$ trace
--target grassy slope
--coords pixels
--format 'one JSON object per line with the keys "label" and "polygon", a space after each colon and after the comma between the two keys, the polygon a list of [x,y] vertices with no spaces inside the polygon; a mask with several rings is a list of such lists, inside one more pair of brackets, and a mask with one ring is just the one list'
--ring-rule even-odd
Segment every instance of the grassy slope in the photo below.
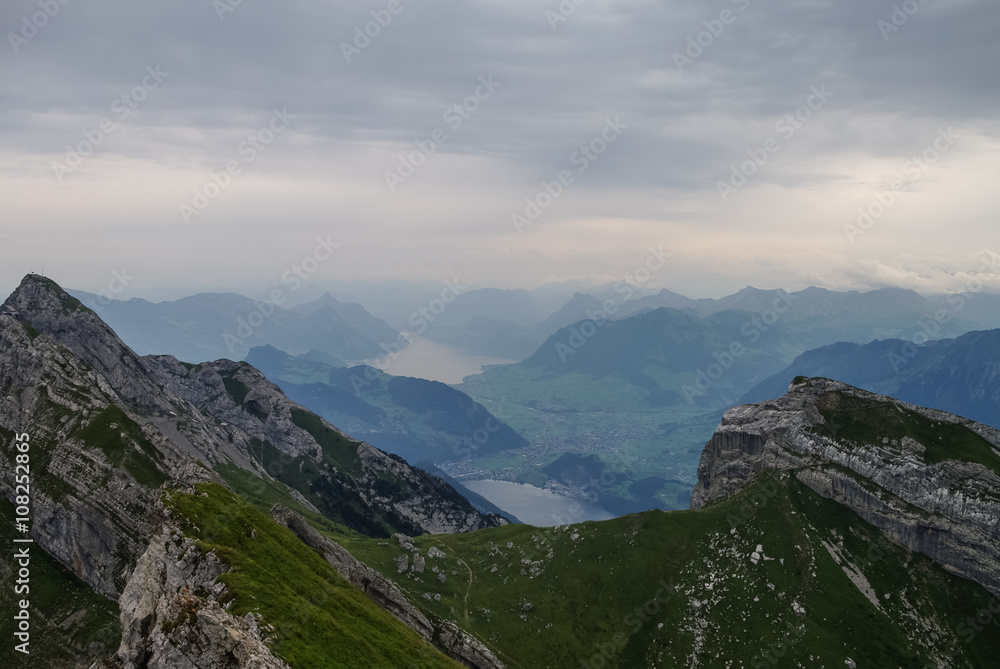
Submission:
{"label": "grassy slope", "polygon": [[158,487],[168,478],[160,469],[161,456],[145,436],[139,426],[127,416],[123,410],[115,405],[109,405],[84,427],[76,431],[73,435],[82,439],[86,447],[102,449],[111,464],[116,467],[122,467],[139,482],[150,487]]}
{"label": "grassy slope", "polygon": [[[430,614],[453,619],[488,642],[512,668],[604,666],[625,668],[694,666],[693,657],[706,667],[844,667],[848,657],[861,666],[923,668],[933,653],[952,658],[956,667],[987,667],[1000,651],[1000,636],[996,627],[1000,605],[979,585],[947,574],[928,559],[886,542],[876,530],[839,505],[819,497],[794,480],[771,481],[700,512],[649,512],[598,523],[587,523],[551,530],[518,525],[461,535],[420,537],[415,541],[422,551],[437,545],[448,557],[428,560],[427,573],[398,575],[393,562],[401,548],[367,539],[343,542],[357,557],[395,578]],[[870,581],[880,607],[871,603],[822,544],[825,540]],[[990,626],[978,633],[962,621],[983,611],[992,616]],[[759,543],[768,559],[753,565],[749,557]],[[443,585],[430,570],[435,565],[444,571],[448,580]],[[794,613],[792,601],[805,608],[805,616]],[[441,594],[440,602],[423,598],[422,594]],[[665,586],[676,586],[680,594],[670,595]]]}
{"label": "grassy slope", "polygon": [[254,610],[263,616],[264,622],[274,627],[271,643],[274,652],[296,669],[356,669],[362,667],[406,667],[419,658],[421,667],[451,669],[458,666],[424,642],[418,635],[379,607],[363,593],[346,581],[317,553],[252,505],[218,485],[202,485],[195,496],[176,492],[169,494],[168,505],[177,515],[187,534],[198,540],[203,551],[214,550],[233,570],[221,577],[234,597],[230,610],[237,616]]}
{"label": "grassy slope", "polygon": [[892,403],[868,401],[840,393],[826,393],[818,407],[828,427],[820,429],[835,430],[838,438],[849,440],[858,444],[873,444],[872,434],[896,440],[908,437],[918,442],[926,448],[922,458],[929,464],[935,464],[947,459],[957,459],[984,465],[1000,477],[1000,458],[988,442],[965,425],[935,421],[910,410],[897,407]]}

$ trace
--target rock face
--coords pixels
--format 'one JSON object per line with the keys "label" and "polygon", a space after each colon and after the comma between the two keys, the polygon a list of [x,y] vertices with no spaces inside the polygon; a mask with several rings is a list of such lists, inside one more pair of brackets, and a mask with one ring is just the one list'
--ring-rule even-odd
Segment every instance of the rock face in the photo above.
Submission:
{"label": "rock face", "polygon": [[432,622],[410,603],[406,596],[395,583],[358,560],[340,545],[321,534],[299,515],[280,505],[275,505],[271,512],[272,517],[279,523],[287,527],[306,544],[319,551],[332,566],[347,580],[368,594],[374,601],[453,659],[472,669],[502,669],[506,666],[487,648],[475,638],[448,621]]}
{"label": "rock face", "polygon": [[1000,431],[943,412],[922,408],[825,379],[797,377],[787,395],[776,400],[729,409],[703,452],[691,504],[693,510],[731,494],[767,470],[789,470],[812,490],[851,509],[898,544],[927,555],[952,573],[977,581],[997,596],[1000,590]]}
{"label": "rock face", "polygon": [[226,569],[213,552],[202,555],[191,539],[183,539],[179,530],[166,523],[150,543],[145,553],[140,557],[120,599],[123,634],[121,646],[113,659],[105,662],[105,666],[118,666],[124,669],[173,669],[185,667],[212,669],[236,667],[252,669],[287,669],[288,665],[273,655],[263,640],[259,620],[251,613],[242,618],[231,615],[219,601],[226,588],[215,581]]}

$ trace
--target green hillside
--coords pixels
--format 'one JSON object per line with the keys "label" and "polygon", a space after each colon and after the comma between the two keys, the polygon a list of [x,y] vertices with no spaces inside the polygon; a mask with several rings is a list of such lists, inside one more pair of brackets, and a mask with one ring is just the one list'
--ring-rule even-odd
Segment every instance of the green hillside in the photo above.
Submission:
{"label": "green hillside", "polygon": [[[980,585],[951,575],[925,557],[896,546],[853,513],[816,494],[788,475],[770,479],[707,509],[685,512],[648,512],[607,521],[544,529],[514,525],[465,535],[420,537],[414,541],[424,555],[432,545],[447,554],[445,558],[428,559],[426,572],[397,574],[394,560],[404,551],[398,545],[364,539],[344,542],[357,557],[394,577],[429,614],[452,619],[486,641],[510,667],[612,667],[843,667],[847,666],[921,668],[926,666],[989,667],[1000,650],[1000,638],[994,625],[980,633],[967,620],[988,617],[995,626],[1000,604]],[[432,569],[436,567],[447,579],[442,583]]]}
{"label": "green hillside", "polygon": [[529,446],[527,441],[464,393],[440,382],[408,377],[392,376],[370,366],[335,367],[307,355],[291,356],[272,347],[259,347],[251,350],[246,360],[259,368],[270,380],[280,386],[289,398],[303,405],[358,439],[367,441],[381,449],[399,455],[411,462],[427,460],[438,462],[465,458],[471,455],[507,451],[523,451]]}
{"label": "green hillside", "polygon": [[342,578],[327,561],[260,510],[219,485],[199,485],[195,494],[167,492],[167,504],[188,536],[197,540],[201,552],[214,551],[231,570],[219,579],[226,584],[230,611],[239,617],[256,611],[274,631],[268,641],[274,653],[295,669],[355,669],[359,667],[405,667],[419,657],[421,667],[451,669],[459,666],[431,647],[413,631],[374,603],[368,596]]}
{"label": "green hillside", "polygon": [[653,508],[686,509],[702,446],[717,425],[721,412],[757,381],[781,367],[802,351],[778,328],[748,329],[755,314],[730,309],[701,318],[678,309],[660,308],[619,321],[583,321],[555,332],[532,356],[517,364],[490,367],[480,375],[468,376],[459,387],[532,442],[528,453],[480,453],[473,462],[448,469],[454,476],[469,471],[505,472],[503,477],[541,486],[549,477],[566,484],[557,477],[542,473],[566,452],[599,457],[604,466],[604,484],[582,491],[616,515]]}

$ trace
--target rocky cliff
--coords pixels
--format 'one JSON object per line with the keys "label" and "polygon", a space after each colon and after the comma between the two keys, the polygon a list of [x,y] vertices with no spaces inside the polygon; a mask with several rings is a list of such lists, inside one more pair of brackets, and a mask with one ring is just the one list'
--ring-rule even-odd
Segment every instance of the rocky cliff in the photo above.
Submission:
{"label": "rocky cliff", "polygon": [[729,409],[703,452],[691,503],[694,509],[728,496],[768,470],[788,470],[814,491],[851,509],[896,543],[928,556],[953,573],[979,582],[995,595],[1000,594],[1000,431],[941,411],[923,408],[825,379],[800,377],[794,380],[784,398]]}

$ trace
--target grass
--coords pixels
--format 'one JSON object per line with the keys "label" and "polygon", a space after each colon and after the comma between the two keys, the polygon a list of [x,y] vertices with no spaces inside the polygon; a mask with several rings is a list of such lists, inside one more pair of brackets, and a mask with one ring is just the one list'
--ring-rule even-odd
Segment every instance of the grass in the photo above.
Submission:
{"label": "grass", "polygon": [[890,402],[873,401],[841,393],[824,393],[817,405],[827,424],[835,426],[836,438],[848,440],[857,444],[877,445],[883,437],[897,441],[907,436],[925,447],[923,458],[927,464],[935,464],[948,460],[961,460],[982,465],[1000,476],[1000,458],[985,439],[961,423],[939,422],[908,409],[904,409]]}
{"label": "grass", "polygon": [[26,322],[21,322],[22,326],[25,331],[28,335],[31,341],[34,341],[39,335],[40,337],[42,333],[35,328],[30,324]]}
{"label": "grass", "polygon": [[359,443],[343,436],[328,426],[317,416],[311,412],[295,408],[291,408],[291,418],[294,424],[309,433],[320,444],[325,459],[333,465],[353,476],[362,474],[361,462],[357,452]]}
{"label": "grass", "polygon": [[251,389],[245,384],[229,375],[222,374],[222,379],[227,392],[236,405],[242,405]]}
{"label": "grass", "polygon": [[[844,507],[820,497],[794,479],[772,479],[701,511],[648,512],[597,523],[582,523],[558,529],[510,526],[461,535],[417,537],[416,543],[424,555],[432,545],[444,550],[448,557],[428,560],[425,574],[397,574],[394,561],[402,552],[398,545],[364,539],[342,541],[357,557],[394,578],[431,615],[454,620],[490,644],[509,667],[584,667],[690,666],[699,634],[705,638],[697,657],[705,667],[843,666],[849,656],[861,666],[925,667],[937,655],[954,655],[956,667],[986,667],[1000,650],[1000,637],[994,628],[954,647],[951,642],[960,634],[964,620],[987,607],[993,598],[978,584],[948,574],[929,559],[884,541],[880,533]],[[880,600],[880,609],[870,603],[825,549],[822,542],[844,545],[843,554],[866,575]],[[753,565],[749,556],[760,543],[768,559]],[[665,585],[675,584],[681,595],[655,597]],[[430,570],[436,566],[448,579],[442,584]],[[804,607],[805,616],[794,613],[792,601]]]}
{"label": "grass", "polygon": [[267,420],[268,414],[254,401],[247,402],[246,399],[250,392],[251,388],[244,383],[233,377],[234,371],[220,373],[225,388],[227,393],[236,405],[241,407],[250,414],[263,423]]}
{"label": "grass", "polygon": [[291,488],[279,482],[265,479],[235,465],[227,463],[216,465],[216,471],[231,488],[256,507],[266,513],[276,504],[281,504],[295,511],[304,517],[315,527],[329,536],[334,537],[360,538],[365,536],[301,505],[290,493]]}
{"label": "grass", "polygon": [[217,484],[199,485],[195,495],[169,492],[166,501],[188,535],[197,540],[201,551],[214,551],[232,570],[219,578],[227,587],[233,615],[241,616],[252,611],[260,614],[274,629],[268,640],[273,652],[295,669],[353,669],[357,667],[407,667],[416,658],[421,658],[421,667],[455,669],[459,666],[433,649],[414,632],[379,607],[363,593],[343,579],[320,555],[255,507]]}
{"label": "grass", "polygon": [[121,408],[115,405],[110,405],[103,410],[86,426],[74,432],[73,436],[80,438],[87,447],[101,449],[114,467],[122,467],[140,483],[153,488],[159,487],[167,478],[158,465],[161,456],[145,436],[139,426],[127,416]]}

